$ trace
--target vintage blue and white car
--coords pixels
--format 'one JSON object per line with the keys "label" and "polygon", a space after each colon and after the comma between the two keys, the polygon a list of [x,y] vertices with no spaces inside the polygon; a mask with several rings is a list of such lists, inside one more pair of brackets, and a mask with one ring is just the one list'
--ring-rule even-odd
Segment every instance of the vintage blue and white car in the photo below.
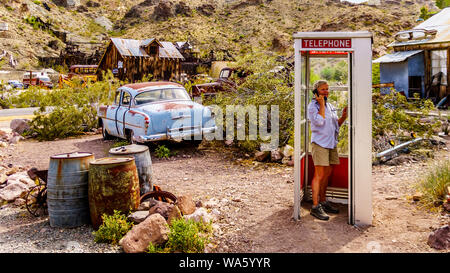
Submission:
{"label": "vintage blue and white car", "polygon": [[168,140],[180,141],[183,140],[192,140],[199,143],[204,135],[214,133],[216,129],[214,117],[211,109],[193,101],[191,99],[184,87],[179,84],[171,82],[144,82],[124,85],[117,89],[114,103],[109,106],[100,106],[98,110],[99,125],[102,126],[103,139],[109,139],[113,136],[126,139],[133,143],[144,143],[153,141]]}

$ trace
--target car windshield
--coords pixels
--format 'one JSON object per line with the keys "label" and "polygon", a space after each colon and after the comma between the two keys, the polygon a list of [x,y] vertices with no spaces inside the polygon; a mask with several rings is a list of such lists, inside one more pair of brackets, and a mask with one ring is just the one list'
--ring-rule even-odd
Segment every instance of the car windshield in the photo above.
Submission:
{"label": "car windshield", "polygon": [[145,91],[135,96],[135,103],[136,105],[140,105],[153,102],[169,100],[190,100],[190,98],[185,89],[179,88],[170,88],[166,89],[162,89],[149,91]]}
{"label": "car windshield", "polygon": [[40,77],[39,79],[42,81],[48,82],[51,80],[47,77]]}

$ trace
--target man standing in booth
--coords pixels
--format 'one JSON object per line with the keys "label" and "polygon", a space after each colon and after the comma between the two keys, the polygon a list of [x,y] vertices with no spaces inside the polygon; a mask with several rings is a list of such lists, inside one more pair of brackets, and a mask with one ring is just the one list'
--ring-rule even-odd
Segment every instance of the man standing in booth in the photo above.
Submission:
{"label": "man standing in booth", "polygon": [[314,174],[311,187],[313,204],[310,214],[321,220],[329,220],[327,213],[337,213],[340,211],[331,205],[326,199],[326,192],[328,184],[328,180],[333,170],[333,165],[337,165],[340,163],[337,148],[339,129],[341,125],[347,118],[347,107],[344,108],[342,116],[338,118],[336,109],[327,100],[329,92],[329,87],[327,82],[323,80],[319,80],[314,85],[314,97],[308,106],[308,118],[310,122],[312,149],[312,156],[314,164]]}

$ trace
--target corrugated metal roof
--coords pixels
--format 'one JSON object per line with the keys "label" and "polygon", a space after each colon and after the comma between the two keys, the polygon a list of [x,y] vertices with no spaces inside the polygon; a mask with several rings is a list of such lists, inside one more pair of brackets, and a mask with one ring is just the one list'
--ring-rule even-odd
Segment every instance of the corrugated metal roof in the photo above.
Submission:
{"label": "corrugated metal roof", "polygon": [[422,23],[412,29],[413,30],[418,30],[422,29],[429,30],[437,30],[436,35],[430,38],[419,40],[399,41],[395,41],[387,46],[389,47],[396,46],[411,45],[422,44],[426,44],[446,42],[450,42],[450,7],[449,7],[442,10]]}
{"label": "corrugated metal roof", "polygon": [[163,46],[164,47],[160,47],[160,51],[159,54],[160,58],[169,58],[184,59],[184,58],[180,52],[177,49],[173,43],[169,42],[160,42]]}
{"label": "corrugated metal roof", "polygon": [[145,51],[143,47],[149,44],[155,40],[162,46],[159,49],[159,58],[179,58],[184,59],[180,52],[176,48],[171,42],[159,42],[154,38],[143,40],[126,39],[116,38],[111,38],[111,40],[118,50],[122,56],[141,57],[150,57]]}
{"label": "corrugated metal roof", "polygon": [[415,50],[411,51],[400,51],[385,55],[373,61],[373,63],[392,63],[405,61],[408,58],[423,51],[424,50]]}
{"label": "corrugated metal roof", "polygon": [[161,46],[160,42],[154,38],[149,38],[151,39],[148,39],[141,41],[141,47],[145,47],[152,43],[154,41],[155,41]]}
{"label": "corrugated metal roof", "polygon": [[143,48],[140,47],[142,41],[138,40],[128,39],[115,38],[111,38],[111,40],[114,44],[122,56],[144,57],[149,57],[148,55]]}

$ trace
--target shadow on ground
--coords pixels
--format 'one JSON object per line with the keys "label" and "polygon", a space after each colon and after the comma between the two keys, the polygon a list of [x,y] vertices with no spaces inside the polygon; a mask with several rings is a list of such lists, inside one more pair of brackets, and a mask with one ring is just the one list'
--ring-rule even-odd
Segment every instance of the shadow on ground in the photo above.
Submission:
{"label": "shadow on ground", "polygon": [[293,207],[286,208],[267,216],[264,220],[242,230],[241,234],[247,238],[252,238],[251,240],[238,246],[244,252],[269,253],[267,252],[284,253],[291,253],[318,252],[322,253],[343,252],[342,248],[362,235],[366,228],[356,228],[348,224],[348,220],[347,205],[341,204],[336,204],[340,210],[340,214],[330,214],[330,221],[322,221],[315,218],[309,214],[311,204],[307,202],[303,202],[301,212],[301,218],[298,222],[293,219]]}

